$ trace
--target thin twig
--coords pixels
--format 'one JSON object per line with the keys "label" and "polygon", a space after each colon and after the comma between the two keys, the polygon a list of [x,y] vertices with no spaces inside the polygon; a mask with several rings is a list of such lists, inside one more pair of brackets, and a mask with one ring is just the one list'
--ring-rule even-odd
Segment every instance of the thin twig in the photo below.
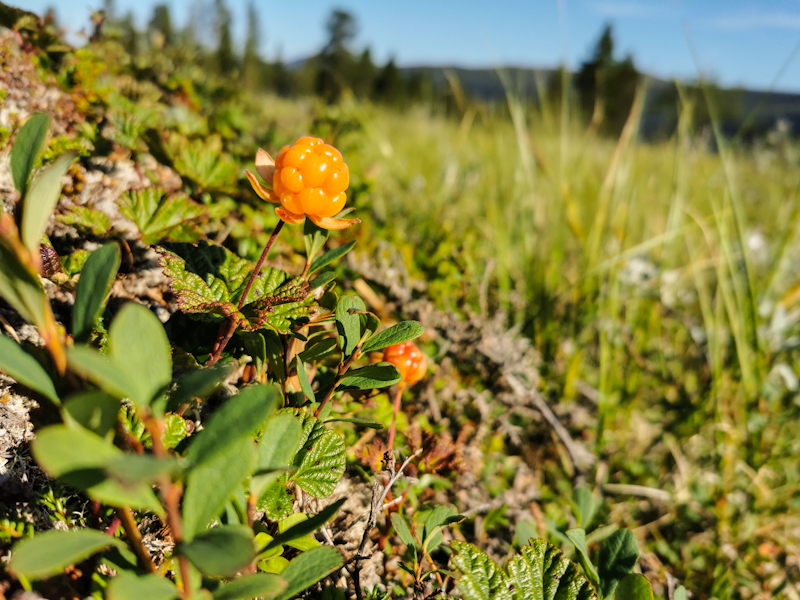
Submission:
{"label": "thin twig", "polygon": [[144,545],[134,517],[130,508],[126,506],[125,507],[117,508],[115,512],[122,524],[129,542],[139,561],[139,565],[144,569],[150,573],[157,573],[158,571],[147,549]]}

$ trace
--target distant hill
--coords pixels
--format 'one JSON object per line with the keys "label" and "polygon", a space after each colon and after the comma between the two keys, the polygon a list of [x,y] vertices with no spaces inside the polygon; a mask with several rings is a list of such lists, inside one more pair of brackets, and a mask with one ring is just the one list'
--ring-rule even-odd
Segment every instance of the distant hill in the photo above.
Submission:
{"label": "distant hill", "polygon": [[[763,132],[773,128],[778,120],[784,120],[789,123],[791,131],[796,135],[800,135],[800,93],[768,92],[747,89],[738,91],[741,110],[740,116],[727,124],[726,129],[734,129],[747,118],[751,118],[755,131]],[[447,73],[455,74],[463,90],[472,97],[491,102],[505,100],[506,91],[496,69],[473,69],[443,66],[413,66],[402,69],[407,74],[423,73],[430,78],[435,88],[444,89],[448,87]],[[540,68],[505,67],[515,93],[522,93],[529,98],[535,98],[539,96],[538,86],[546,86],[559,73],[556,69]],[[660,96],[672,90],[672,82],[651,77],[648,100],[643,126],[645,133],[657,130],[665,117],[657,108]],[[755,116],[750,117],[752,110]]]}

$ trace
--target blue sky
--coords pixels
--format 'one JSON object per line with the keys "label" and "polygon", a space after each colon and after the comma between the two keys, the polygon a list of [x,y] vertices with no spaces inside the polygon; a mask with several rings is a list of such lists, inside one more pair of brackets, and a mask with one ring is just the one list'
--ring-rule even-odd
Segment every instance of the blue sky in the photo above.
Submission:
{"label": "blue sky", "polygon": [[[481,67],[507,65],[551,67],[565,60],[573,68],[589,55],[605,22],[613,23],[619,55],[632,54],[639,69],[661,77],[696,78],[700,70],[724,85],[742,85],[754,88],[800,91],[800,6],[800,0],[497,0],[493,3],[470,0],[255,0],[264,36],[260,53],[269,59],[281,54],[287,62],[313,54],[323,43],[326,17],[334,7],[351,11],[358,18],[359,32],[354,48],[370,47],[377,63],[394,56],[399,65],[440,64]],[[103,3],[99,0],[7,0],[41,14],[49,6],[55,6],[61,23],[73,33],[70,39],[76,43],[80,38],[75,33],[87,25],[91,10]],[[145,25],[157,0],[114,0],[118,13],[133,11],[139,24]],[[177,23],[185,23],[192,5],[211,6],[212,0],[166,0]],[[243,39],[247,0],[227,0],[234,15],[237,39]],[[690,49],[690,38],[695,49],[696,61]]]}

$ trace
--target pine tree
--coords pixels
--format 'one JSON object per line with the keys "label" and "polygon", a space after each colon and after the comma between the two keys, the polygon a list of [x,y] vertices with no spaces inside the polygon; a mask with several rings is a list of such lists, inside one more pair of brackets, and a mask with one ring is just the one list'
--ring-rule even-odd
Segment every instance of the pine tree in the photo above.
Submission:
{"label": "pine tree", "polygon": [[231,14],[224,0],[215,0],[215,13],[216,20],[215,24],[218,44],[216,52],[216,59],[218,72],[224,76],[230,75],[234,70],[236,66],[236,60],[233,48],[231,30],[231,23],[232,19]]}
{"label": "pine tree", "polygon": [[247,29],[247,34],[244,51],[242,72],[244,83],[247,88],[252,90],[259,87],[264,65],[258,54],[258,46],[261,39],[258,16],[254,3],[252,1],[248,4]]}

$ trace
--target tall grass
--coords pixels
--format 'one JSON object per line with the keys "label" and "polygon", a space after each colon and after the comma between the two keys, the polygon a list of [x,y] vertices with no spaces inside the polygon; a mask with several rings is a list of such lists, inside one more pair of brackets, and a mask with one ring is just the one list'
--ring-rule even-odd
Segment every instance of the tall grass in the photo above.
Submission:
{"label": "tall grass", "polygon": [[[362,106],[349,108],[367,133],[354,158],[354,172],[364,173],[378,220],[371,225],[387,231],[409,259],[413,274],[428,280],[444,306],[478,311],[488,277],[491,291],[488,307],[506,312],[509,323],[531,337],[544,356],[546,387],[554,403],[590,405],[596,427],[583,433],[609,467],[607,481],[634,482],[670,490],[675,499],[666,512],[682,524],[651,528],[643,533],[664,560],[682,559],[685,575],[714,572],[713,565],[735,564],[719,549],[730,546],[752,555],[755,532],[786,510],[781,500],[798,491],[796,434],[798,410],[791,378],[776,376],[775,364],[798,372],[792,336],[798,334],[799,269],[790,262],[800,254],[796,197],[800,177],[779,154],[728,144],[715,124],[711,132],[693,131],[693,103],[682,95],[678,126],[672,140],[643,144],[637,135],[647,88],[640,89],[622,136],[614,141],[587,133],[572,107],[543,105],[536,109],[515,92],[514,82],[502,75],[507,92],[507,111],[464,105],[461,121],[442,118],[420,109],[405,115]],[[596,406],[578,389],[595,389]],[[687,536],[698,541],[694,550],[682,543]],[[789,324],[777,331],[777,317]],[[685,518],[690,505],[697,515]]]}

